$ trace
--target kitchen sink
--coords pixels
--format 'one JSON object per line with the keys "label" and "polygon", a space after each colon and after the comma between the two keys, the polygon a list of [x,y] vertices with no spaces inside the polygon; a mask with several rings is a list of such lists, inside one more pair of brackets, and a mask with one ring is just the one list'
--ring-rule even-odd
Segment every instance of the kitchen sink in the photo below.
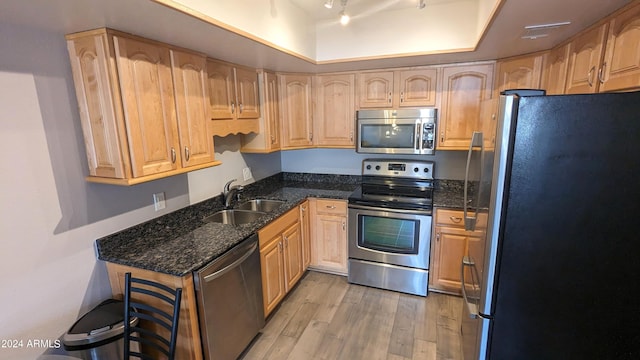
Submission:
{"label": "kitchen sink", "polygon": [[231,209],[229,210],[224,210],[218,211],[211,215],[203,219],[203,221],[208,222],[222,223],[223,224],[239,225],[251,223],[257,220],[261,217],[267,213],[260,211],[255,211],[235,209]]}
{"label": "kitchen sink", "polygon": [[254,199],[241,204],[238,207],[238,209],[255,211],[264,212],[271,212],[277,209],[280,205],[286,202],[281,200],[261,199]]}

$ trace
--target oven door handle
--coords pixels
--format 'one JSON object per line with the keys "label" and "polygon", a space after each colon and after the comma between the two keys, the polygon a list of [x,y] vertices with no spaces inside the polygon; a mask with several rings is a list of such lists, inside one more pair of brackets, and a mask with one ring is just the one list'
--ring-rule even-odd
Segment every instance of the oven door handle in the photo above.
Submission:
{"label": "oven door handle", "polygon": [[432,215],[431,211],[420,211],[412,210],[396,209],[392,209],[379,207],[375,207],[353,204],[349,204],[348,207],[350,209],[354,209],[374,211],[384,211],[388,212],[397,213],[417,215],[431,216]]}

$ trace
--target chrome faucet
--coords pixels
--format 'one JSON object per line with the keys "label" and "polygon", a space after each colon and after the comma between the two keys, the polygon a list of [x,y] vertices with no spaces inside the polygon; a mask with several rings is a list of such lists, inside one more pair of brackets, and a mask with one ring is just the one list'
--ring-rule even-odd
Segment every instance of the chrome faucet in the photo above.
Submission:
{"label": "chrome faucet", "polygon": [[229,181],[224,185],[222,196],[223,194],[225,208],[231,208],[231,204],[234,196],[239,199],[240,195],[244,188],[240,185],[232,186],[230,185],[235,181],[237,181],[237,179],[233,179]]}

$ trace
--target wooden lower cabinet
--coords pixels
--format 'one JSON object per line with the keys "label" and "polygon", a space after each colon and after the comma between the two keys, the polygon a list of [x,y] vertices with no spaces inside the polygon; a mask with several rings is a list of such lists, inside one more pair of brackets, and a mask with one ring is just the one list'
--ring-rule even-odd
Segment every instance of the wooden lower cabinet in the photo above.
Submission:
{"label": "wooden lower cabinet", "polygon": [[310,226],[309,201],[305,200],[299,207],[300,213],[300,225],[302,242],[302,246],[303,268],[305,270],[309,267],[311,260]]}
{"label": "wooden lower cabinet", "polygon": [[[429,290],[461,295],[461,266],[463,257],[468,256],[477,262],[483,261],[484,243],[487,219],[486,214],[479,214],[476,231],[464,231],[463,212],[458,210],[436,209],[431,248],[431,257]],[[465,274],[465,279],[470,279],[471,273]],[[467,282],[466,286],[471,286]],[[464,270],[469,271],[468,267]]]}
{"label": "wooden lower cabinet", "polygon": [[297,206],[258,231],[263,289],[263,301],[265,318],[271,313],[290,289],[297,283],[304,273],[303,262],[303,245],[300,228],[299,215],[300,211]]}
{"label": "wooden lower cabinet", "polygon": [[[107,262],[106,265],[113,296],[114,298],[123,299],[125,284],[124,277],[127,272],[131,272],[133,277],[143,278],[161,283],[172,288],[179,288],[183,288],[181,303],[176,354],[175,359],[203,359],[203,354],[199,327],[195,288],[192,273],[180,277],[143,269]],[[156,299],[145,298],[140,300],[145,302],[171,313],[164,303]],[[169,331],[164,328],[158,328],[153,330],[161,334],[165,332],[168,339]],[[134,294],[133,297],[141,296]]]}
{"label": "wooden lower cabinet", "polygon": [[343,200],[323,199],[309,198],[311,233],[311,262],[310,267],[320,270],[343,275],[348,274],[348,256],[347,251],[348,247],[347,238],[347,202]]}

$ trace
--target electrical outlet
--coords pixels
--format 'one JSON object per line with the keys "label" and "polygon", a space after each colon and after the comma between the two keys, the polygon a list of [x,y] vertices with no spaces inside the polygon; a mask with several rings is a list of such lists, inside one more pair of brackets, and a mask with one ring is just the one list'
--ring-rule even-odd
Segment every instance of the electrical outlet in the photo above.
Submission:
{"label": "electrical outlet", "polygon": [[245,182],[253,177],[251,171],[252,170],[248,167],[244,168],[243,169],[243,178]]}
{"label": "electrical outlet", "polygon": [[161,193],[157,193],[153,194],[153,199],[154,203],[155,211],[158,211],[166,208],[165,200],[165,193],[163,192],[159,192]]}

